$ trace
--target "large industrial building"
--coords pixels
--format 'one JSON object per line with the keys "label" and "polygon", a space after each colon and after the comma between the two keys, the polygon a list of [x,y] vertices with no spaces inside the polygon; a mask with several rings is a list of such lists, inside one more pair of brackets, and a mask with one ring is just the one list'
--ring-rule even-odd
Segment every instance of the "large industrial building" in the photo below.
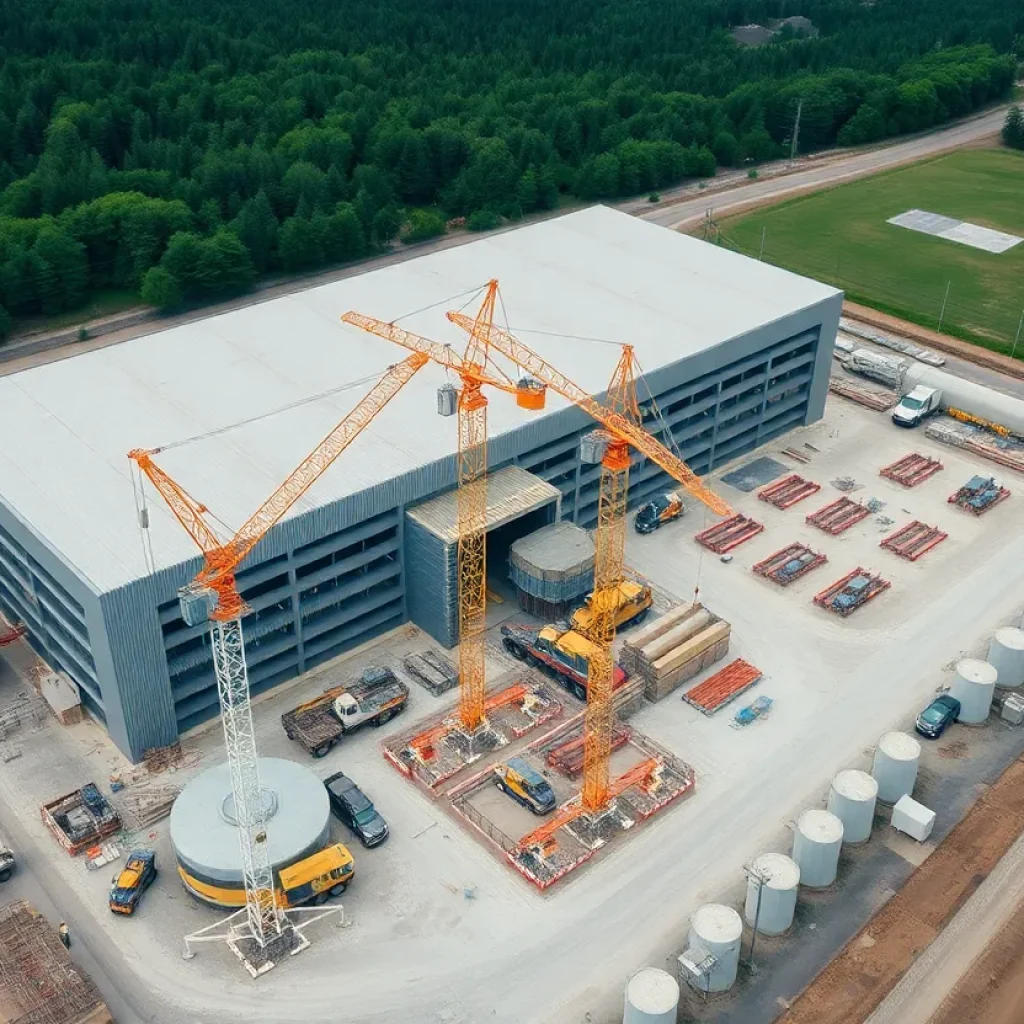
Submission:
{"label": "large industrial building", "polygon": [[[27,624],[36,651],[79,683],[84,704],[134,760],[216,714],[218,702],[208,638],[180,618],[177,591],[201,565],[192,542],[149,486],[145,499],[152,563],[145,552],[128,450],[169,446],[156,459],[231,534],[405,351],[338,321],[349,308],[391,321],[441,342],[465,343],[444,312],[467,305],[489,278],[498,278],[509,327],[588,392],[603,393],[619,353],[600,338],[633,343],[642,370],[641,403],[662,413],[646,425],[654,432],[670,429],[681,455],[701,474],[822,415],[842,296],[832,288],[606,208],[596,207],[0,378],[0,611]],[[429,364],[413,379],[255,550],[237,579],[253,611],[244,623],[252,688],[263,691],[412,618],[446,646],[456,642],[454,560],[455,420],[436,415],[443,370]],[[501,572],[504,553],[516,538],[559,517],[588,527],[595,522],[598,468],[579,462],[577,440],[594,424],[553,393],[543,413],[521,410],[507,394],[495,393],[489,410],[491,568]],[[640,463],[633,469],[631,499],[636,504],[668,484],[658,466]]]}

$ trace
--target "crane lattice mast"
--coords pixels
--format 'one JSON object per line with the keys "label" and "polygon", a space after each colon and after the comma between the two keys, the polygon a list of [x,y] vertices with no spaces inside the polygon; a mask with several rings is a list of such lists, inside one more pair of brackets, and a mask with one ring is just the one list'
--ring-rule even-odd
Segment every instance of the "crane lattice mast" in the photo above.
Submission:
{"label": "crane lattice mast", "polygon": [[415,354],[388,370],[366,396],[314,449],[227,543],[221,541],[205,520],[208,511],[152,460],[162,449],[134,449],[128,456],[156,487],[178,521],[202,550],[205,564],[194,580],[180,591],[181,612],[188,626],[209,620],[211,643],[243,869],[247,920],[251,937],[261,949],[281,936],[286,923],[284,913],[277,905],[266,834],[267,815],[261,783],[241,620],[249,610],[238,589],[234,573],[245,557],[425,363],[426,356]]}

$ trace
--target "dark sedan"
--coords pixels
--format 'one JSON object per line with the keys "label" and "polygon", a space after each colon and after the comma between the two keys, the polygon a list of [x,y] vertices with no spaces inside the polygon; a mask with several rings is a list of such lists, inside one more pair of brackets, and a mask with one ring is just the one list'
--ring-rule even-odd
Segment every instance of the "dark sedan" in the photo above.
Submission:
{"label": "dark sedan", "polygon": [[916,732],[928,738],[936,738],[940,737],[948,725],[958,718],[961,708],[960,702],[947,694],[943,694],[935,699],[932,703],[919,714],[915,724]]}
{"label": "dark sedan", "polygon": [[338,772],[324,780],[333,814],[350,828],[366,848],[379,845],[385,841],[389,833],[387,823],[375,808],[372,802],[359,788],[355,783],[342,772]]}

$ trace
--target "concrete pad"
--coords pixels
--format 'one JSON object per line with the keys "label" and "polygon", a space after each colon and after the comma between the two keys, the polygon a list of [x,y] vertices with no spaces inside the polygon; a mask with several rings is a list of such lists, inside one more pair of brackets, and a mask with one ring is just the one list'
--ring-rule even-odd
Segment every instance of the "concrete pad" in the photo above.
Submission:
{"label": "concrete pad", "polygon": [[955,242],[996,254],[1004,253],[1023,241],[1020,237],[930,212],[914,209],[888,219],[887,223]]}

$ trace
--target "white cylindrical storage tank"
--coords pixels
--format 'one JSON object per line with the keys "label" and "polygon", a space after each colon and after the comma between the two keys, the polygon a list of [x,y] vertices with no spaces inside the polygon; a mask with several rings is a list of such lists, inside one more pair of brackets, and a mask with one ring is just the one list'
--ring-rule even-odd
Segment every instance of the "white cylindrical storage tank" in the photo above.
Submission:
{"label": "white cylindrical storage tank", "polygon": [[946,371],[931,367],[917,361],[911,361],[903,376],[902,394],[906,394],[918,385],[936,388],[942,391],[942,407],[953,406],[976,416],[1007,427],[1015,433],[1024,433],[1024,401],[989,387],[964,379]]}
{"label": "white cylindrical storage tank", "polygon": [[782,853],[767,853],[760,856],[754,861],[748,874],[748,884],[744,912],[747,923],[752,927],[756,926],[758,933],[771,936],[781,935],[792,926],[796,904],[801,871],[794,860]]}
{"label": "white cylindrical storage tank", "polygon": [[842,821],[844,829],[844,842],[853,844],[866,841],[871,833],[878,789],[878,783],[872,776],[860,770],[848,769],[839,772],[834,778],[830,789],[827,807],[830,812],[834,814]]}
{"label": "white cylindrical storage tank", "polygon": [[950,695],[960,702],[961,709],[958,721],[970,725],[977,725],[987,722],[998,677],[996,669],[986,662],[976,659],[963,659],[956,664]]}
{"label": "white cylindrical storage tank", "polygon": [[669,973],[657,968],[645,967],[631,977],[626,985],[623,1024],[676,1024],[680,994],[678,982]]}
{"label": "white cylindrical storage tank", "polygon": [[829,886],[835,881],[839,857],[844,835],[844,827],[842,821],[830,812],[820,809],[809,809],[800,816],[794,835],[792,858],[799,868],[801,884],[811,888],[821,888]]}
{"label": "white cylindrical storage tank", "polygon": [[987,662],[996,669],[997,675],[996,685],[1001,688],[1016,688],[1024,684],[1024,630],[1013,627],[1003,627],[996,630],[989,647]]}
{"label": "white cylindrical storage tank", "polygon": [[903,732],[889,732],[881,738],[875,751],[872,774],[878,785],[877,798],[884,803],[895,804],[903,795],[911,795],[916,781],[921,750],[921,744],[913,737]]}
{"label": "white cylindrical storage tank", "polygon": [[728,992],[736,980],[741,947],[742,921],[738,912],[732,908],[721,904],[705,904],[697,909],[692,916],[689,937],[690,949],[702,949],[717,960],[715,964],[701,980],[700,989],[710,993]]}

